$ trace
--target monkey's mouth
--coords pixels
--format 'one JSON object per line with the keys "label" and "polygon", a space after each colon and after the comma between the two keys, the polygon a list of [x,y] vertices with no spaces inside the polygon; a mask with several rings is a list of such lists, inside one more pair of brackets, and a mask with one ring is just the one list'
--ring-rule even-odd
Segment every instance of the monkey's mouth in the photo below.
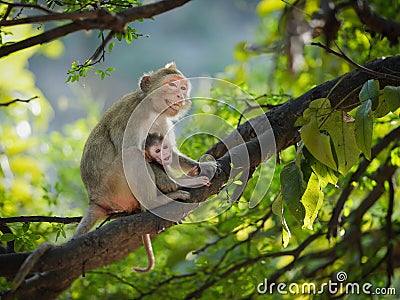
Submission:
{"label": "monkey's mouth", "polygon": [[169,108],[173,110],[174,111],[179,112],[179,111],[181,107],[181,106],[180,102],[176,102],[168,99],[165,99],[165,101]]}
{"label": "monkey's mouth", "polygon": [[170,156],[163,158],[163,164],[170,164],[171,162],[171,154]]}

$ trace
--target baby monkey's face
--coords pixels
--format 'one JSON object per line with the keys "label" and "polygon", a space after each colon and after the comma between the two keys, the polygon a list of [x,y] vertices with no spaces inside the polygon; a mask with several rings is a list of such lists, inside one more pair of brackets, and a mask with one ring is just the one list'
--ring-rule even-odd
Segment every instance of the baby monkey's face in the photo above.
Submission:
{"label": "baby monkey's face", "polygon": [[166,141],[163,141],[165,142],[161,143],[151,146],[148,151],[151,158],[157,162],[162,165],[170,165],[172,161],[172,153],[170,144]]}

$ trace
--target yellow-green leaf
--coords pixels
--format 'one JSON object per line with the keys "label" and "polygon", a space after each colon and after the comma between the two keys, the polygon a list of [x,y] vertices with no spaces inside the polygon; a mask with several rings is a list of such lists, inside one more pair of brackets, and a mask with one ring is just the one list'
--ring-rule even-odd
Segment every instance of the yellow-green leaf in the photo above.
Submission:
{"label": "yellow-green leaf", "polygon": [[345,175],[349,170],[357,161],[359,157],[360,152],[357,145],[355,137],[355,122],[346,122],[342,119],[344,118],[342,111],[333,111],[325,121],[320,129],[328,132],[334,146],[334,150],[336,155],[337,165],[337,169],[341,174]]}
{"label": "yellow-green leaf", "polygon": [[277,10],[283,9],[285,6],[285,2],[280,0],[264,0],[260,2],[257,7],[257,12],[259,16],[265,16]]}
{"label": "yellow-green leaf", "polygon": [[313,172],[310,177],[308,182],[307,187],[302,197],[301,202],[305,208],[305,212],[304,223],[303,228],[307,228],[311,230],[313,229],[313,224],[323,203],[324,195],[320,187],[319,181],[317,176]]}
{"label": "yellow-green leaf", "polygon": [[272,211],[275,215],[279,216],[281,220],[282,230],[282,244],[285,249],[288,245],[291,237],[291,233],[284,216],[283,199],[282,194],[279,194],[275,201],[273,202],[272,207]]}
{"label": "yellow-green leaf", "polygon": [[321,133],[318,127],[317,122],[317,118],[312,118],[309,123],[303,126],[300,132],[301,138],[309,152],[317,159],[329,167],[335,170],[337,169],[337,167],[333,154],[331,147],[330,138],[328,135]]}
{"label": "yellow-green leaf", "polygon": [[313,171],[317,176],[318,177],[321,188],[325,188],[329,183],[335,186],[338,180],[338,177],[333,170],[329,168],[325,165],[323,164],[319,161],[311,157],[307,159],[310,161],[310,164]]}

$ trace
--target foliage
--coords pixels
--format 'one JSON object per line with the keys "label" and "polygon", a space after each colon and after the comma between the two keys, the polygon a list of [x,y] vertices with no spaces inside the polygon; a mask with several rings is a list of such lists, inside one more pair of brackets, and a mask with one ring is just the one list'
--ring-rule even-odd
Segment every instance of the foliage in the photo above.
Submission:
{"label": "foliage", "polygon": [[[344,109],[333,107],[329,97],[314,99],[296,121],[301,142],[281,152],[271,185],[258,206],[250,210],[249,205],[260,172],[256,171],[239,199],[229,210],[205,222],[173,226],[154,240],[157,263],[154,273],[140,277],[131,271],[131,266],[146,263],[144,249],[131,254],[123,261],[89,272],[62,295],[60,299],[105,299],[109,298],[152,299],[162,296],[167,299],[216,298],[262,298],[258,289],[266,277],[272,283],[313,283],[319,286],[333,279],[340,270],[348,275],[347,282],[370,283],[374,288],[395,286],[399,290],[398,265],[394,258],[400,246],[399,235],[400,208],[394,200],[400,198],[400,145],[399,139],[385,140],[399,129],[400,87],[390,85],[381,87],[378,80],[371,80],[356,88],[359,99],[357,106]],[[87,196],[79,179],[79,161],[84,141],[100,114],[92,105],[87,119],[66,125],[62,132],[45,133],[51,115],[51,108],[34,83],[34,78],[27,68],[28,58],[40,49],[34,48],[0,60],[0,68],[12,74],[0,73],[0,95],[3,102],[19,97],[38,95],[40,99],[0,109],[0,159],[9,161],[9,170],[2,162],[0,172],[0,204],[2,217],[26,214],[36,214],[69,216],[80,212],[74,203],[80,198],[83,204]],[[224,77],[253,95],[263,108],[273,108],[289,100],[290,95],[298,95],[323,82],[341,75],[351,69],[347,62],[311,45],[305,46],[303,63],[298,71],[289,70],[289,57],[276,50],[272,68],[265,63],[265,52],[249,51],[247,43],[242,43],[233,50],[238,63],[227,67]],[[362,64],[374,58],[396,54],[398,50],[385,39],[366,30],[352,10],[342,10],[339,14],[341,28],[335,40],[339,48]],[[280,25],[288,8],[279,0],[263,0],[257,5],[260,23],[252,50],[279,47],[284,44],[284,28]],[[3,233],[0,238],[3,243],[15,241],[15,251],[28,250],[44,240],[63,242],[71,235],[72,226],[18,223],[11,225],[12,233]],[[238,125],[241,115],[222,103],[206,102],[194,106],[195,112],[217,114],[233,127]],[[196,159],[217,141],[211,136],[199,135],[182,142],[181,150]],[[76,1],[65,3],[61,1],[47,1],[47,7],[65,12],[89,9],[94,1]],[[376,0],[368,2],[386,18],[398,18],[398,1],[381,2]],[[82,65],[73,62],[68,81],[74,82],[91,70],[91,60]],[[140,5],[137,1],[100,1],[102,7],[114,12],[131,5]],[[318,9],[320,0],[303,1],[302,13],[309,19]],[[245,111],[247,105],[233,94],[228,100],[238,102]],[[282,295],[275,290],[273,298],[293,298],[294,294]],[[136,33],[130,28],[126,37],[128,44]],[[229,200],[229,188],[222,189],[222,198]],[[96,71],[102,79],[113,70]],[[225,92],[215,89],[214,97]],[[344,290],[337,290],[336,296],[344,294]],[[14,36],[28,32],[12,32]],[[48,49],[60,48],[55,44]],[[313,295],[296,295],[309,298]],[[7,42],[3,31],[3,43]],[[25,31],[34,30],[24,26]]]}

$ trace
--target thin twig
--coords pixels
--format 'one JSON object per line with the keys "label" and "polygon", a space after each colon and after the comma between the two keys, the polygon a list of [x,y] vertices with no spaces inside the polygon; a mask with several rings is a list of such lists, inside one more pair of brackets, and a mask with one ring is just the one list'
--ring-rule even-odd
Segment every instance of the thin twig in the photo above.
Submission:
{"label": "thin twig", "polygon": [[89,271],[85,274],[94,274],[105,275],[111,277],[115,279],[119,282],[130,287],[135,290],[142,294],[143,293],[142,290],[128,281],[119,276],[116,275],[110,272],[100,271],[94,270],[90,270],[92,271]]}
{"label": "thin twig", "polygon": [[78,223],[81,219],[83,217],[60,217],[38,216],[19,216],[17,217],[12,217],[0,218],[0,224],[5,224],[21,222],[39,222],[58,223],[67,224],[74,223]]}
{"label": "thin twig", "polygon": [[105,39],[103,35],[102,36],[102,43],[96,50],[90,59],[91,60],[95,60],[99,57],[98,61],[104,60],[105,54],[105,48],[108,43],[113,37],[115,33],[114,31],[110,31]]}
{"label": "thin twig", "polygon": [[24,4],[20,3],[11,3],[6,1],[2,1],[0,0],[0,3],[6,5],[8,5],[8,8],[20,7],[25,8],[32,8],[40,10],[45,12],[49,14],[55,13],[54,12],[47,8],[37,4],[27,3]]}
{"label": "thin twig", "polygon": [[362,66],[357,63],[346,55],[337,44],[335,41],[335,43],[336,47],[340,50],[338,52],[319,42],[312,42],[311,45],[320,47],[324,49],[329,53],[333,54],[343,59],[362,72],[369,74],[378,78],[382,78],[399,82],[400,78],[400,77],[394,75],[377,72]]}
{"label": "thin twig", "polygon": [[33,96],[35,97],[32,97],[28,99],[14,99],[8,102],[6,102],[0,103],[0,106],[5,106],[5,107],[17,102],[29,103],[31,101],[35,99],[38,99],[38,96]]}

